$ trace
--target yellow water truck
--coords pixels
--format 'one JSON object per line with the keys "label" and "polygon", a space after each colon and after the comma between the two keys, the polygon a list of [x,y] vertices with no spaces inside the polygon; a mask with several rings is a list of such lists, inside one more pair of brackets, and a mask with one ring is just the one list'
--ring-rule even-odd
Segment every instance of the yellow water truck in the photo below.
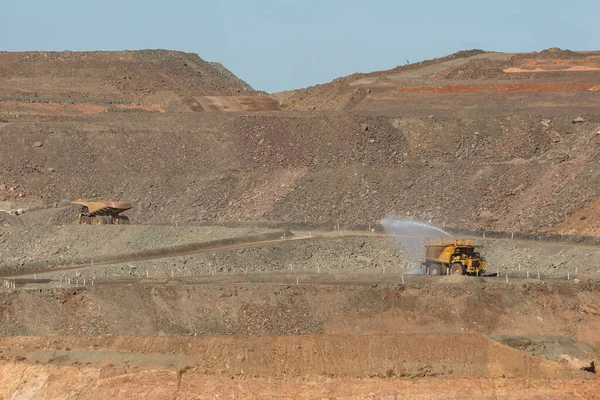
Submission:
{"label": "yellow water truck", "polygon": [[486,271],[484,269],[486,262],[482,256],[477,252],[474,240],[454,240],[452,241],[430,241],[425,246],[425,265],[430,275],[446,275],[449,273],[455,275],[481,275]]}

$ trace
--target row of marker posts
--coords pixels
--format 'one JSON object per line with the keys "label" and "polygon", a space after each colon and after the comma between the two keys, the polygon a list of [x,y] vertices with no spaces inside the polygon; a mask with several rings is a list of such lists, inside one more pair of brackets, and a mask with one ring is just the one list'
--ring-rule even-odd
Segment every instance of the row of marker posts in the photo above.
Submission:
{"label": "row of marker posts", "polygon": [[[4,279],[4,286],[11,289],[16,289],[16,282],[13,280],[8,280]],[[64,283],[69,285],[74,284],[79,287],[79,278],[76,278],[74,282],[71,278],[65,278]],[[85,288],[86,285],[86,278],[82,278],[82,283]],[[405,284],[404,274],[401,274],[402,284]],[[505,276],[507,284],[508,282],[509,278],[507,273]],[[539,270],[536,277],[539,279],[541,279]],[[501,276],[498,270],[497,270],[496,278]],[[296,285],[300,284],[298,276],[296,280]],[[149,270],[146,270],[146,277],[148,278],[149,274]],[[567,273],[567,279],[570,280],[570,272]],[[91,281],[91,286],[94,286],[94,278]],[[429,274],[429,269],[425,268],[426,274]],[[447,269],[447,275],[450,275],[450,269]],[[213,277],[215,274],[215,269],[212,269]],[[529,271],[527,271],[527,279],[530,276]],[[245,271],[245,275],[247,274],[248,268],[246,267]],[[320,266],[318,266],[318,273],[320,273]],[[385,275],[385,265],[383,268],[383,272]],[[171,272],[171,276],[175,276],[172,270]],[[63,281],[63,277],[61,279],[61,284]],[[577,268],[576,271],[577,274]]]}
{"label": "row of marker posts", "polygon": [[16,281],[12,280],[9,280],[5,279],[4,282],[4,287],[8,288],[9,289],[16,289]]}
{"label": "row of marker posts", "polygon": [[[73,279],[68,277],[64,278],[64,281],[62,277],[60,279],[61,284],[62,283],[66,283],[64,284],[70,285],[74,284],[75,286],[79,286],[80,282],[80,279],[78,278]],[[84,287],[87,285],[87,280],[85,277],[81,278],[81,282]],[[96,280],[92,278],[90,281],[91,286],[94,286],[94,281]]]}
{"label": "row of marker posts", "polygon": [[[4,279],[4,286],[10,289],[16,289],[16,281]],[[64,278],[64,283],[69,285],[74,284],[79,287],[79,278],[75,278],[75,282],[70,278]],[[86,278],[82,278],[82,284],[85,288],[86,284]],[[429,276],[429,268],[425,267],[425,274]],[[404,274],[401,275],[402,284],[405,284]],[[537,279],[540,280],[541,278],[540,272],[538,270],[537,275]],[[528,278],[530,277],[530,272],[528,269],[525,276]],[[567,271],[567,280],[570,280],[570,271]],[[507,284],[510,278],[506,273],[505,277]],[[497,269],[496,278],[500,277],[499,269]],[[212,268],[212,273],[213,277],[215,275],[216,269]],[[149,279],[149,272],[150,271],[146,270],[146,278]],[[451,270],[447,268],[447,275],[451,275]],[[318,264],[317,269],[317,273],[320,273],[320,267]],[[246,267],[244,274],[247,275],[248,271],[248,267]],[[299,285],[299,278],[297,277],[296,281],[296,285]],[[94,279],[91,279],[91,286],[94,286]],[[174,277],[174,272],[175,271],[171,270],[171,276]],[[382,271],[385,275],[385,267],[384,265]],[[578,272],[578,266],[574,272],[577,274]],[[60,279],[61,283],[63,282],[62,276]],[[34,275],[34,279],[37,279],[35,273]],[[290,264],[290,270],[292,267]],[[519,266],[519,272],[520,270],[520,264]]]}
{"label": "row of marker posts", "polygon": [[[5,284],[3,285],[7,287],[15,288],[15,284],[14,281],[4,280]],[[69,284],[73,284],[71,278],[65,278],[65,283]],[[451,275],[451,269],[447,267],[446,271],[446,275]],[[427,266],[425,269],[425,274],[429,276],[429,269]],[[213,277],[216,273],[216,267],[211,270]],[[499,269],[497,269],[496,278],[501,276]],[[248,267],[246,267],[244,271],[244,275],[248,275]],[[541,275],[539,271],[537,273],[537,280],[541,279]],[[404,274],[403,273],[401,277],[403,285],[405,283]],[[86,278],[82,278],[83,286],[86,286]],[[384,264],[382,267],[382,273],[385,274],[386,270]],[[149,277],[149,270],[146,270],[146,279],[150,278]],[[531,273],[527,269],[526,276],[528,279]],[[79,284],[79,278],[76,278],[75,285],[78,286]],[[317,265],[317,273],[320,274],[320,265]],[[570,270],[567,273],[567,280],[570,280]],[[171,270],[171,277],[174,277],[174,272],[175,271]],[[94,278],[91,281],[91,286],[94,286]],[[508,274],[505,274],[506,280],[508,283]],[[578,272],[578,267],[576,267],[575,274],[579,273]],[[521,266],[519,263],[519,271],[521,270]],[[34,275],[34,279],[37,279],[35,273]],[[293,265],[290,265],[290,269],[292,269]],[[476,275],[479,276],[479,271]],[[298,283],[298,277],[297,279],[297,285]],[[61,280],[62,283],[62,277]]]}
{"label": "row of marker posts", "polygon": [[[5,279],[4,282],[4,287],[6,287],[10,289],[16,289],[16,282],[15,280],[11,280]],[[64,283],[70,285],[74,283],[77,286],[79,286],[79,278],[76,278],[75,282],[72,281],[71,278],[65,278]],[[86,278],[82,278],[82,283],[85,288],[86,285]],[[92,278],[91,283],[91,285],[94,286],[94,281]],[[59,282],[63,283],[63,278],[61,277]]]}

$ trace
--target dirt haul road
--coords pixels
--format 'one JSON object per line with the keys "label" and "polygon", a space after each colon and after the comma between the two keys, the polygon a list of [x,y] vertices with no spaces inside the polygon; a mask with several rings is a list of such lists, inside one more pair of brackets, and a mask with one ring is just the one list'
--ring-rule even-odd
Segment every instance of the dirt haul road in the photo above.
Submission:
{"label": "dirt haul road", "polygon": [[[56,229],[44,229],[39,233],[27,233],[36,239],[36,248],[22,247],[28,250],[19,256],[19,249],[13,249],[20,232],[11,231],[9,235],[0,236],[0,247],[14,254],[3,260],[0,275],[6,278],[31,278],[34,274],[40,278],[65,279],[75,275],[103,279],[140,279],[147,270],[154,276],[165,276],[168,272],[179,276],[191,276],[224,271],[229,274],[275,272],[291,268],[299,273],[328,272],[363,272],[386,271],[390,273],[415,273],[421,267],[422,243],[409,235],[344,230],[328,231],[292,231],[256,228],[190,227],[157,226],[97,227],[66,226]],[[477,243],[488,262],[488,274],[499,273],[517,278],[536,277],[567,279],[581,274],[600,273],[600,247],[592,245],[524,240],[478,239]],[[87,245],[95,239],[94,249]],[[204,237],[206,241],[197,241]]]}

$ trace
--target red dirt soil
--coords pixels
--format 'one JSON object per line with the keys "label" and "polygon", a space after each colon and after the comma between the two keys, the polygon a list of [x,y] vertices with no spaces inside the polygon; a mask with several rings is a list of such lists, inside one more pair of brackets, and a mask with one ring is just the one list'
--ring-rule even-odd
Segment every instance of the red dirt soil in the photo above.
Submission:
{"label": "red dirt soil", "polygon": [[588,90],[597,85],[597,82],[591,82],[587,83],[531,83],[509,84],[477,85],[459,85],[437,86],[407,87],[394,89],[392,92],[397,93],[438,93],[442,94],[449,93],[474,93],[493,92],[497,93],[518,92],[544,92],[567,91]]}
{"label": "red dirt soil", "polygon": [[12,113],[16,113],[29,116],[45,116],[50,117],[54,116],[65,117],[73,117],[85,115],[93,115],[105,112],[112,108],[131,111],[165,112],[164,108],[159,105],[148,105],[144,106],[129,104],[117,104],[112,106],[84,103],[76,104],[48,102],[42,103],[19,102],[13,101],[0,102],[0,109],[4,108],[12,110]]}
{"label": "red dirt soil", "polygon": [[449,398],[474,399],[492,395],[495,399],[534,398],[572,398],[593,399],[600,388],[600,382],[590,374],[572,369],[565,365],[540,359],[492,341],[481,335],[425,335],[410,335],[262,337],[158,338],[139,337],[85,338],[6,338],[0,340],[0,348],[5,362],[0,364],[0,374],[6,378],[0,385],[0,395],[74,397],[92,399],[108,397],[194,399],[221,397],[250,398],[312,398],[324,395],[337,398]]}
{"label": "red dirt soil", "polygon": [[587,400],[597,399],[600,388],[600,381],[567,380],[551,381],[544,379],[485,379],[469,378],[463,379],[423,378],[411,380],[383,379],[379,378],[359,379],[325,378],[317,382],[312,382],[301,379],[286,381],[278,381],[271,379],[246,378],[242,380],[234,380],[192,372],[180,373],[173,371],[155,371],[131,372],[126,368],[79,366],[56,366],[34,365],[22,362],[9,365],[0,366],[0,375],[6,378],[0,384],[0,393],[6,393],[11,398],[51,398],[55,399],[76,398],[84,400],[126,399],[153,400],[180,400],[251,399],[276,400],[285,399],[343,399],[350,400],[367,399],[390,400],[484,399],[505,400],[525,399],[548,400],[578,399]]}

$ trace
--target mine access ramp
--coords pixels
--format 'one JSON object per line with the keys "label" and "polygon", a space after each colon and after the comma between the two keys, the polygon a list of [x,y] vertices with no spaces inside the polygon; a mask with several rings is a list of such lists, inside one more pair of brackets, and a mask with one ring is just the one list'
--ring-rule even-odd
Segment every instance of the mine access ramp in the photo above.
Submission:
{"label": "mine access ramp", "polygon": [[83,225],[96,225],[119,224],[129,224],[129,217],[120,214],[134,207],[132,203],[117,201],[93,200],[80,199],[72,201],[72,204],[78,205],[80,206],[79,223]]}

